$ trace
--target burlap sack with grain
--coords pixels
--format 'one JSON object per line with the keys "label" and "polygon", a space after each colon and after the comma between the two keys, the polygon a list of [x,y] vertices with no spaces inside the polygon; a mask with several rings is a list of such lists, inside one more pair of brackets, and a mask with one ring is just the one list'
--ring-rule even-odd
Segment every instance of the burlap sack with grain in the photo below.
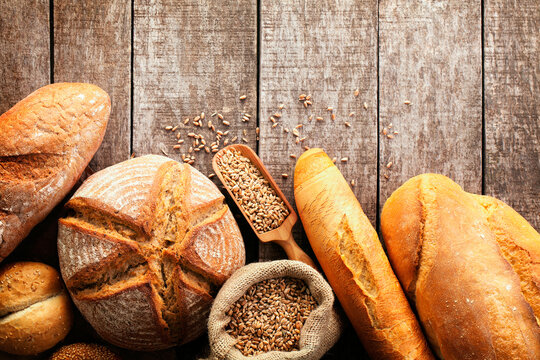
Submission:
{"label": "burlap sack with grain", "polygon": [[[320,273],[302,262],[287,260],[276,261],[250,264],[236,271],[220,290],[212,306],[208,323],[208,331],[211,353],[210,359],[237,360],[281,360],[285,359],[296,360],[313,360],[320,359],[337,341],[341,333],[341,324],[338,316],[333,307],[334,303],[334,295],[332,289]],[[254,356],[246,357],[235,347],[235,339],[226,332],[225,328],[229,321],[229,317],[225,313],[252,285],[265,280],[280,277],[289,277],[301,279],[307,284],[318,305],[310,314],[301,330],[298,351],[285,352],[273,351]]]}

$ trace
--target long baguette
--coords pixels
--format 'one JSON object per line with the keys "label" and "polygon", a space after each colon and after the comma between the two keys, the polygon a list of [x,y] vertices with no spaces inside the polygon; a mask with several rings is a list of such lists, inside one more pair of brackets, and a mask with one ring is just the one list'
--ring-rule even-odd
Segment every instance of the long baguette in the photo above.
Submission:
{"label": "long baguette", "polygon": [[375,230],[364,213],[357,199],[340,172],[327,155],[320,149],[310,149],[299,158],[295,170],[294,188],[296,204],[307,236],[321,266],[362,343],[372,359],[434,359],[418,323],[390,266]]}

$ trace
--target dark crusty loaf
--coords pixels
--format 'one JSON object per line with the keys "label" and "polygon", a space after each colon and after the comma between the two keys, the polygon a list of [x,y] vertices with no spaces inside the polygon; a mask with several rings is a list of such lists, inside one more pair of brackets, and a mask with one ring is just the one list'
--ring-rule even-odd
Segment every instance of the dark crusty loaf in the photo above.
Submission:
{"label": "dark crusty loaf", "polygon": [[116,345],[136,350],[162,349],[192,340],[203,332],[211,303],[218,287],[238,268],[245,263],[245,255],[243,241],[237,225],[220,192],[212,182],[191,166],[179,163],[163,156],[148,155],[129,160],[102,170],[86,180],[66,205],[75,211],[72,216],[60,220],[58,247],[62,275],[75,303],[86,318],[104,339]]}
{"label": "dark crusty loaf", "polygon": [[57,83],[40,88],[18,103],[0,117],[0,262],[4,259],[20,242],[36,224],[43,220],[46,216],[66,195],[76,182],[100,145],[104,135],[110,111],[110,98],[104,91],[95,85],[78,83]]}
{"label": "dark crusty loaf", "polygon": [[46,264],[34,262],[18,262],[10,264],[4,264],[0,269],[0,350],[11,354],[24,355],[37,354],[51,348],[64,338],[70,330],[73,322],[72,306],[67,293],[63,287],[58,271]]}
{"label": "dark crusty loaf", "polygon": [[527,360],[540,359],[540,328],[538,323],[540,300],[539,284],[540,268],[540,235],[518,214],[502,202],[486,196],[480,196],[467,193],[451,180],[441,175],[425,174],[410,179],[392,194],[384,206],[381,218],[381,225],[384,238],[392,264],[410,299],[415,303],[421,321],[432,346],[443,359],[514,359]]}

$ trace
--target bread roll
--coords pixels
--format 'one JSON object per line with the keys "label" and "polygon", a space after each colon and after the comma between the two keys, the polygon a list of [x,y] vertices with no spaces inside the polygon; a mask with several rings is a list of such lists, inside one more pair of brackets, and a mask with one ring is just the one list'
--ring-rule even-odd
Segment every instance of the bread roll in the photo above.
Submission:
{"label": "bread roll", "polygon": [[104,135],[110,111],[110,98],[104,91],[95,85],[74,83],[57,83],[40,88],[18,103],[0,117],[0,262],[13,250],[35,225],[44,219],[47,215],[67,194],[81,175],[100,145]]}
{"label": "bread roll", "polygon": [[20,262],[4,265],[0,270],[0,351],[18,355],[30,355],[40,353],[54,346],[68,334],[73,322],[73,317],[69,297],[63,288],[58,272],[53,268],[45,264],[32,262]]}
{"label": "bread roll", "polygon": [[410,299],[415,302],[419,316],[432,346],[440,357],[447,359],[518,359],[525,360],[540,359],[540,330],[537,318],[540,304],[539,281],[540,238],[537,232],[520,216],[505,204],[495,199],[467,193],[451,180],[441,175],[425,174],[410,179],[393,193],[384,205],[381,218],[381,226],[391,262]]}
{"label": "bread roll", "polygon": [[372,359],[433,359],[419,325],[391,268],[375,230],[363,212],[360,205],[346,181],[328,156],[320,149],[309,149],[299,158],[295,169],[294,190],[297,208],[309,241],[322,268],[362,343]]}
{"label": "bread roll", "polygon": [[121,357],[117,355],[106,347],[98,344],[74,343],[76,344],[72,344],[64,346],[58,350],[51,356],[50,360],[121,360]]}
{"label": "bread roll", "polygon": [[77,307],[98,333],[106,340],[118,346],[135,350],[153,350],[166,348],[190,341],[204,332],[211,303],[220,285],[245,262],[244,244],[238,227],[222,195],[213,183],[193,167],[162,156],[149,155],[129,160],[107,168],[89,177],[66,204],[74,213],[59,222],[58,251],[62,275]]}

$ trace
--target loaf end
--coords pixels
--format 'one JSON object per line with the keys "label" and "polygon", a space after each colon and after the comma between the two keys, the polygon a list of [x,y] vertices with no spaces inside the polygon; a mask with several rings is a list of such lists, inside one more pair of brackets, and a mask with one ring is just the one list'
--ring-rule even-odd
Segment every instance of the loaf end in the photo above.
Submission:
{"label": "loaf end", "polygon": [[294,176],[294,188],[297,188],[306,181],[320,173],[326,169],[334,165],[332,161],[324,151],[323,149],[317,148],[312,148],[302,154],[299,158],[296,164]]}

